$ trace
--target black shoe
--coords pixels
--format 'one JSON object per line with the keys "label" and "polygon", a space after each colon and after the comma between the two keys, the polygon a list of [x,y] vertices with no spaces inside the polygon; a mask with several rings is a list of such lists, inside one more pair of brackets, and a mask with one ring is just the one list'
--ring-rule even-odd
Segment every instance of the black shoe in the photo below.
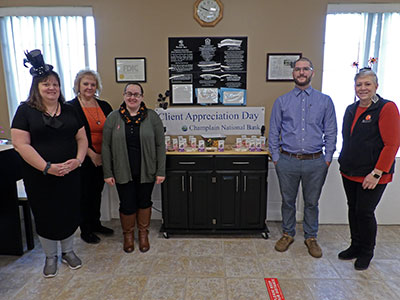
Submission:
{"label": "black shoe", "polygon": [[357,258],[354,264],[354,266],[355,270],[359,270],[360,271],[368,269],[371,259],[372,261],[372,256],[362,256],[358,258]]}
{"label": "black shoe", "polygon": [[338,258],[342,260],[351,260],[358,257],[359,253],[359,251],[356,247],[352,246],[349,247],[349,248],[343,251],[338,254]]}
{"label": "black shoe", "polygon": [[90,232],[91,233],[81,233],[81,237],[86,243],[93,244],[98,244],[100,242],[100,238],[96,235],[95,234]]}
{"label": "black shoe", "polygon": [[111,229],[103,226],[101,225],[97,225],[99,226],[94,227],[93,232],[100,233],[106,236],[110,236],[114,234],[114,230]]}

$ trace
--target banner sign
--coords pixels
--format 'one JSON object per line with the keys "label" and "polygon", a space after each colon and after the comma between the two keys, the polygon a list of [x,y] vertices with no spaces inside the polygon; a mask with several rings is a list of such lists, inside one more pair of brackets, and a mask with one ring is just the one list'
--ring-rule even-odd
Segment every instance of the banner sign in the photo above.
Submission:
{"label": "banner sign", "polygon": [[218,107],[192,108],[169,108],[166,110],[159,108],[155,109],[166,128],[166,135],[201,135],[212,134],[235,135],[260,135],[262,126],[264,125],[265,107]]}

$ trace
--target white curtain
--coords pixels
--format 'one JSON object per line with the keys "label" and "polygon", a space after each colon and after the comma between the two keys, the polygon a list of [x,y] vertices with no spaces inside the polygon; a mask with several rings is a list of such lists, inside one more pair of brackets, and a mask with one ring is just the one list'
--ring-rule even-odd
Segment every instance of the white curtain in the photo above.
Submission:
{"label": "white curtain", "polygon": [[72,89],[75,76],[78,71],[85,68],[96,70],[96,52],[94,18],[91,16],[5,16],[0,18],[1,38],[2,51],[8,101],[9,112],[11,121],[20,102],[26,100],[28,95],[32,79],[28,69],[23,66],[23,60],[25,57],[24,51],[30,51],[34,49],[40,49],[43,54],[45,62],[54,66],[54,70],[60,75],[62,92],[67,100],[72,99],[74,95]]}
{"label": "white curtain", "polygon": [[338,137],[337,148],[340,152],[342,144],[341,132],[343,117],[346,107],[355,100],[354,85],[354,77],[358,69],[353,66],[353,62],[359,62],[359,68],[368,67],[368,60],[372,57],[377,58],[377,62],[371,65],[378,77],[379,88],[377,92],[384,98],[394,101],[400,108],[400,94],[398,90],[397,74],[400,67],[400,61],[398,57],[400,53],[400,13],[342,13],[328,14],[326,20],[325,42],[322,92],[331,96],[335,105],[338,124]]}
{"label": "white curtain", "polygon": [[379,81],[379,92],[387,99],[395,101],[400,110],[400,98],[398,73],[400,69],[400,13],[392,13],[390,14],[384,14],[382,30],[382,38],[380,50],[380,54],[378,58],[377,68]]}

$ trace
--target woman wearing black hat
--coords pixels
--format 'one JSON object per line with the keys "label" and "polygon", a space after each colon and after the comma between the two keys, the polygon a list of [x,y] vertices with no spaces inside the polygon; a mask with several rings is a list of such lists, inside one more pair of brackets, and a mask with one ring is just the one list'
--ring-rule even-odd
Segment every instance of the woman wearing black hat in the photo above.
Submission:
{"label": "woman wearing black hat", "polygon": [[73,250],[73,236],[79,224],[79,211],[80,195],[79,191],[80,177],[79,168],[86,155],[88,143],[83,125],[73,108],[66,104],[60,89],[60,79],[57,73],[52,71],[53,67],[44,63],[40,50],[34,50],[26,54],[28,62],[33,66],[30,71],[33,77],[28,99],[19,106],[12,123],[11,135],[14,147],[24,160],[24,182],[27,195],[34,216],[37,233],[46,257],[43,273],[45,277],[54,277],[57,273],[58,254],[57,243],[61,242],[62,261],[72,269],[80,268],[82,263]]}

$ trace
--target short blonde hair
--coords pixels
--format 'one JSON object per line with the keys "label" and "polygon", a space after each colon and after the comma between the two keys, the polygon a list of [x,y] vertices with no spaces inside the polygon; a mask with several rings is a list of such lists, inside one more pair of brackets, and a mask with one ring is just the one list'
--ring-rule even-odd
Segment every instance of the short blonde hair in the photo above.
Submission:
{"label": "short blonde hair", "polygon": [[93,76],[96,82],[96,95],[99,96],[102,90],[102,85],[100,76],[98,72],[88,69],[83,69],[85,70],[80,70],[77,74],[74,81],[74,85],[73,90],[76,96],[77,94],[78,96],[79,92],[80,82],[84,76]]}

